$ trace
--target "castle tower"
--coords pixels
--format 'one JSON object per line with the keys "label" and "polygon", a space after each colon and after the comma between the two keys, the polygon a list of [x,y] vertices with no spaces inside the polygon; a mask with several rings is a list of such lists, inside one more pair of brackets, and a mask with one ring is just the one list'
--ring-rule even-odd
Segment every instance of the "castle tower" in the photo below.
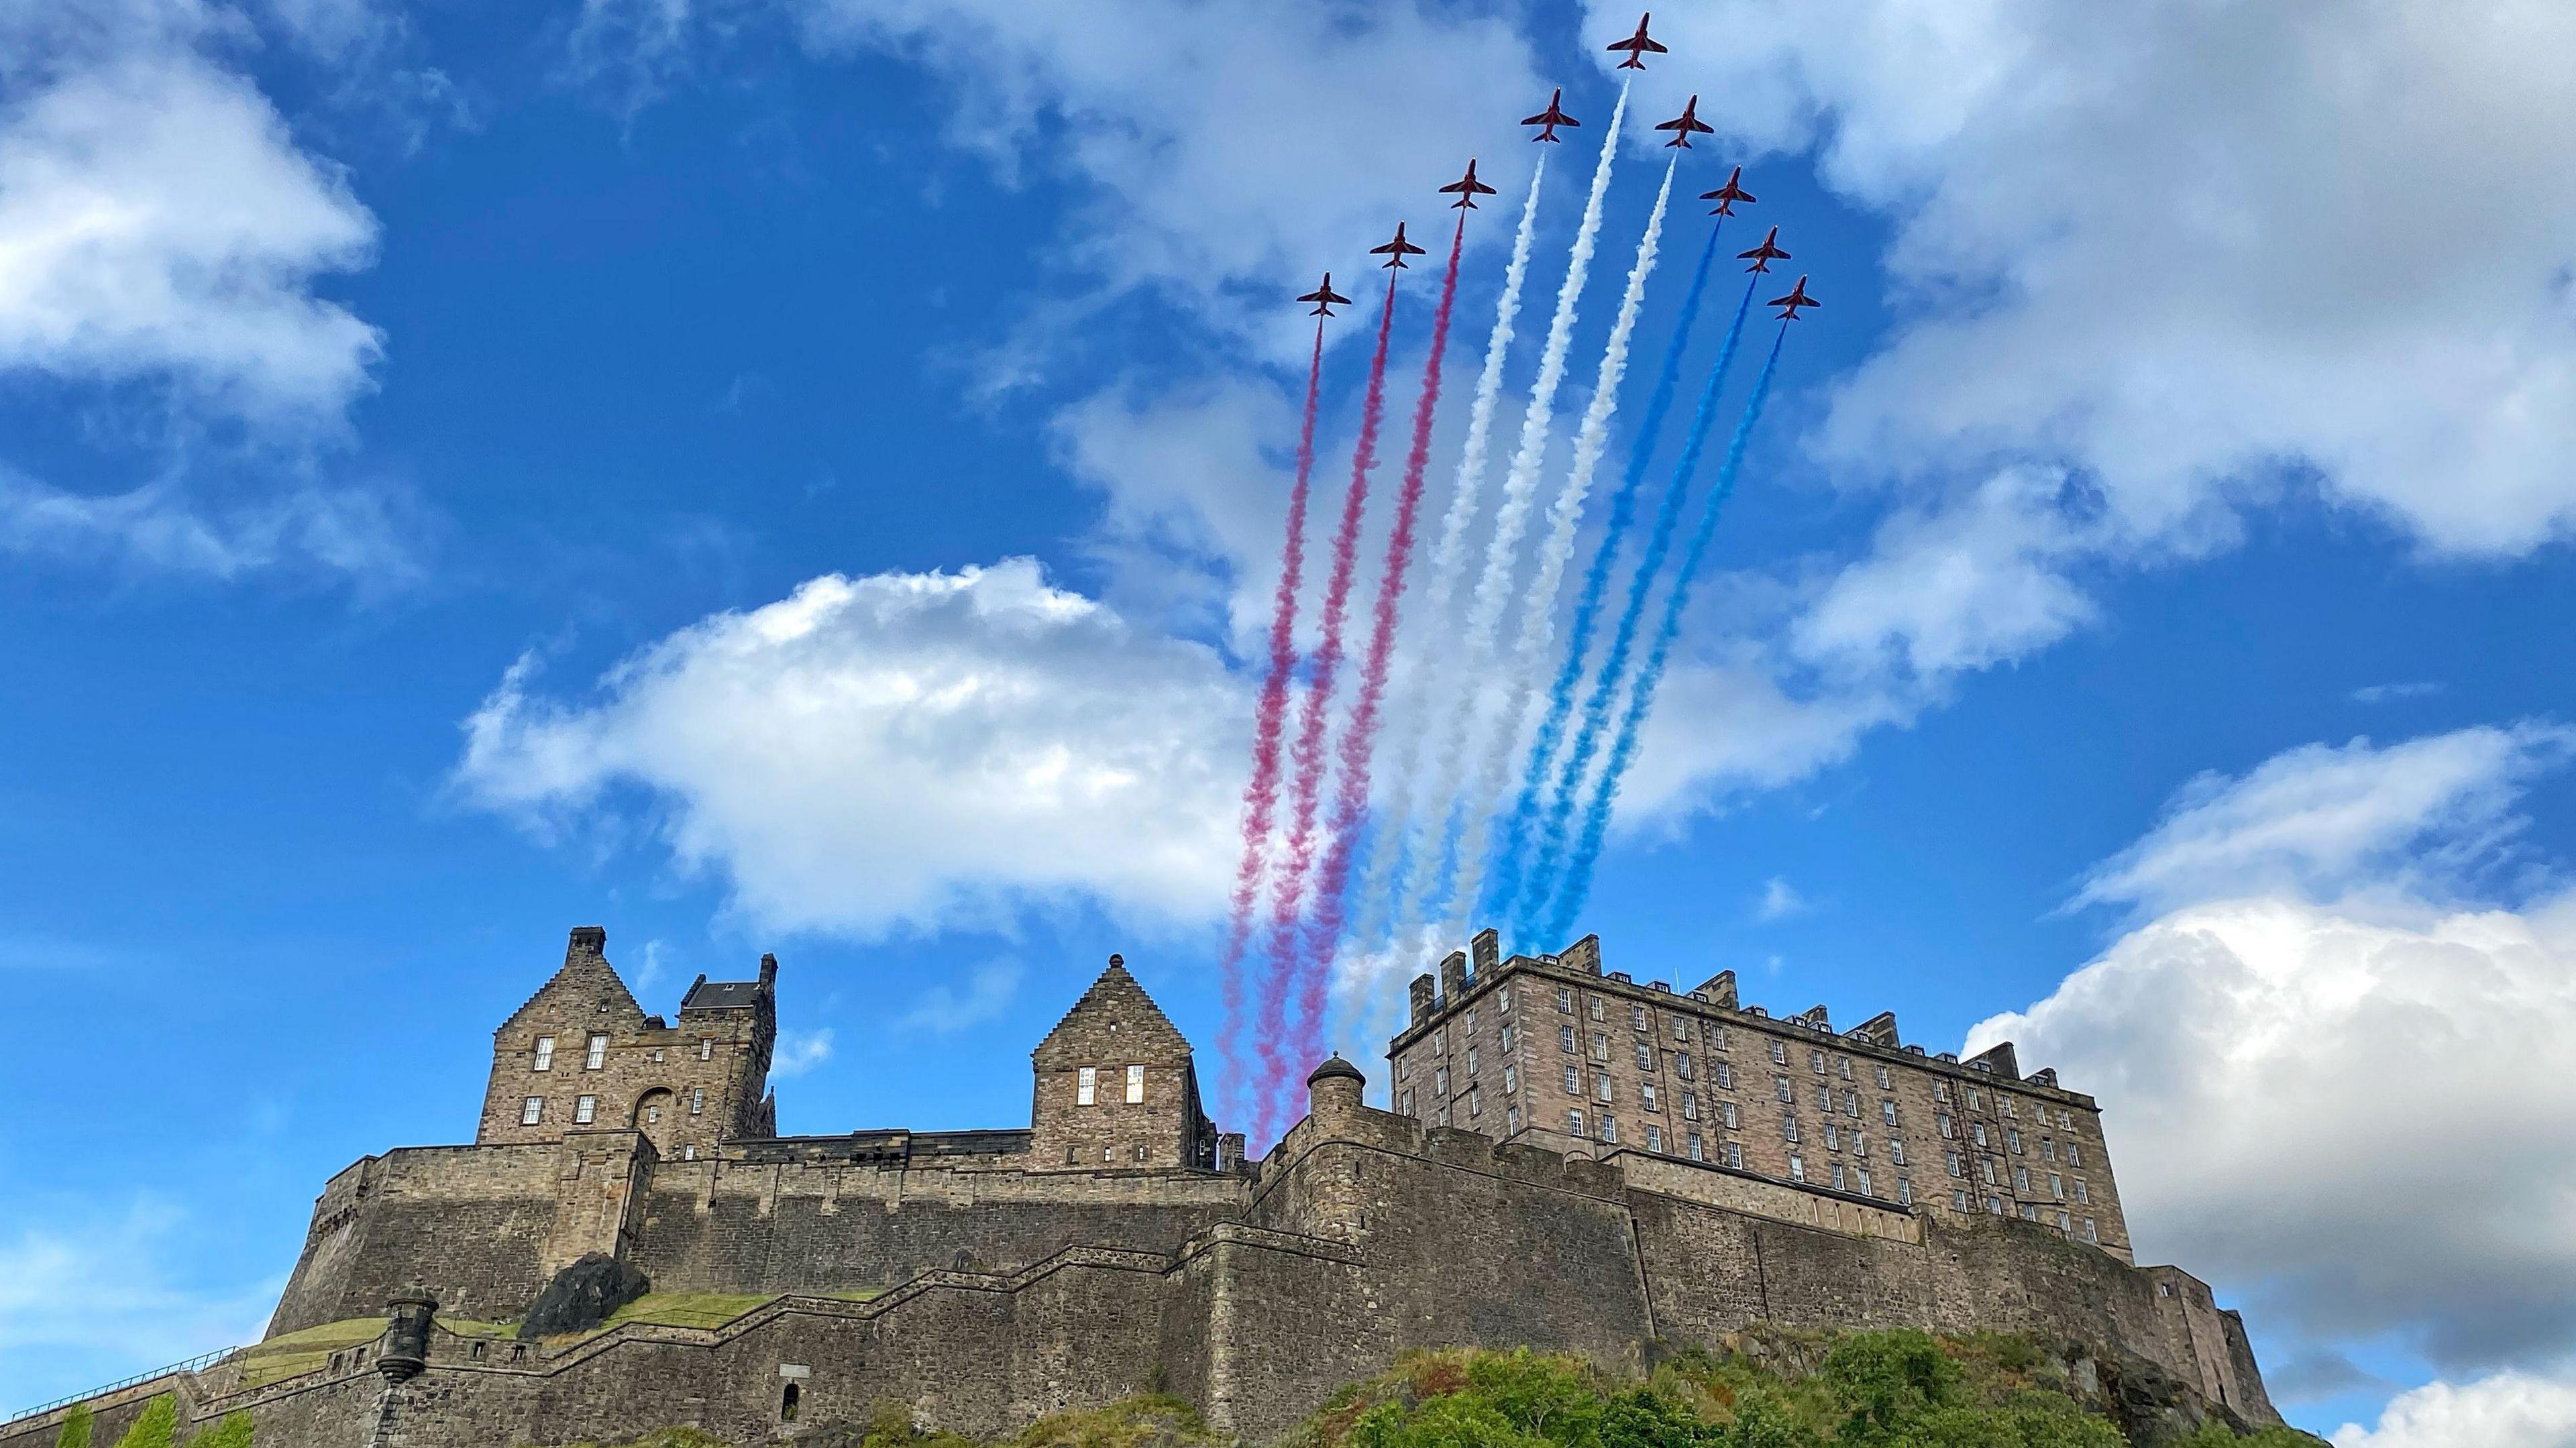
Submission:
{"label": "castle tower", "polygon": [[1127,970],[1120,956],[1112,955],[1105,970],[1033,1052],[1031,1170],[1086,1170],[1215,1166],[1216,1132],[1203,1113],[1190,1045]]}
{"label": "castle tower", "polygon": [[647,1135],[663,1159],[694,1159],[724,1140],[775,1135],[774,1104],[765,1091],[775,1036],[775,958],[766,956],[753,981],[712,982],[701,974],[684,995],[677,1026],[645,1013],[605,957],[605,929],[589,925],[572,929],[563,967],[495,1032],[493,1065],[476,1139],[483,1144],[558,1142],[574,1131],[635,1130]]}

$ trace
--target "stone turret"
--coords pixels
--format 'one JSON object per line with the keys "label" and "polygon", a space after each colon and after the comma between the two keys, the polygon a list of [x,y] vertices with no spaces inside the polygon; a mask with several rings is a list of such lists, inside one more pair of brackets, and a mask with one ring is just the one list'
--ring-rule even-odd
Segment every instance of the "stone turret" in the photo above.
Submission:
{"label": "stone turret", "polygon": [[1327,1129],[1356,1120],[1362,1110],[1365,1084],[1364,1074],[1351,1062],[1335,1054],[1317,1067],[1308,1078],[1310,1113],[1318,1125]]}

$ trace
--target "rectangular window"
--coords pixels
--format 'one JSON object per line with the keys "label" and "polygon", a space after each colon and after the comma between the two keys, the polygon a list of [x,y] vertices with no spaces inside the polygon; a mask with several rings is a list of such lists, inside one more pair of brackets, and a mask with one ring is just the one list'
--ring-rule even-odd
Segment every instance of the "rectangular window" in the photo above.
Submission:
{"label": "rectangular window", "polygon": [[1659,1110],[1656,1086],[1652,1083],[1642,1083],[1640,1096],[1642,1108],[1651,1112]]}
{"label": "rectangular window", "polygon": [[2052,1163],[2056,1162],[2057,1158],[2055,1143],[2050,1138],[2043,1138],[2041,1142],[2041,1153],[2045,1161]]}
{"label": "rectangular window", "polygon": [[1736,1103],[1729,1101],[1721,1104],[1723,1125],[1729,1129],[1737,1129],[1739,1125],[1739,1113]]}
{"label": "rectangular window", "polygon": [[1571,1014],[1573,1010],[1572,994],[1569,988],[1559,987],[1556,991],[1556,1001],[1557,1009],[1562,1013]]}
{"label": "rectangular window", "polygon": [[1130,1104],[1142,1103],[1145,1098],[1145,1067],[1140,1064],[1128,1064],[1125,1070],[1125,1101]]}
{"label": "rectangular window", "polygon": [[603,1068],[609,1040],[606,1034],[592,1034],[589,1038],[585,1065],[585,1069],[596,1070]]}
{"label": "rectangular window", "polygon": [[1600,1119],[1600,1140],[1608,1144],[1616,1144],[1618,1140],[1617,1127],[1615,1117],[1605,1112]]}
{"label": "rectangular window", "polygon": [[2023,1202],[2018,1205],[2018,1214],[2023,1220],[2038,1221],[2038,1212],[2036,1207],[2028,1202]]}
{"label": "rectangular window", "polygon": [[1465,1012],[1464,1021],[1464,1032],[1471,1037],[1476,1031],[1476,1009],[1471,1007]]}
{"label": "rectangular window", "polygon": [[1825,1073],[1827,1068],[1825,1054],[1820,1050],[1810,1050],[1812,1072],[1820,1075]]}
{"label": "rectangular window", "polygon": [[1907,1165],[1904,1141],[1900,1138],[1892,1138],[1889,1143],[1892,1163],[1901,1167]]}
{"label": "rectangular window", "polygon": [[1399,1110],[1403,1115],[1414,1116],[1413,1094],[1411,1090],[1407,1089],[1400,1093]]}
{"label": "rectangular window", "polygon": [[1654,1048],[1646,1042],[1635,1042],[1635,1056],[1637,1067],[1642,1071],[1653,1071],[1655,1061]]}
{"label": "rectangular window", "polygon": [[1836,1070],[1840,1078],[1847,1081],[1853,1079],[1852,1064],[1849,1056],[1837,1056],[1836,1061]]}
{"label": "rectangular window", "polygon": [[1471,1076],[1477,1075],[1479,1070],[1479,1048],[1472,1045],[1467,1048],[1466,1059],[1466,1073]]}
{"label": "rectangular window", "polygon": [[1704,1141],[1701,1134],[1697,1132],[1689,1132],[1686,1138],[1687,1157],[1694,1162],[1702,1162],[1706,1160]]}
{"label": "rectangular window", "polygon": [[1967,1104],[1972,1109],[1983,1109],[1983,1097],[1980,1088],[1972,1085],[1966,1088]]}
{"label": "rectangular window", "polygon": [[1685,1120],[1694,1121],[1699,1120],[1699,1108],[1695,1092],[1685,1090],[1682,1099],[1682,1114]]}
{"label": "rectangular window", "polygon": [[2014,1100],[2008,1096],[1998,1093],[1997,1097],[1998,1105],[2002,1115],[2008,1118],[2017,1118],[2017,1112]]}
{"label": "rectangular window", "polygon": [[1725,1028],[1712,1026],[1707,1034],[1712,1049],[1722,1052],[1729,1050],[1729,1041]]}
{"label": "rectangular window", "polygon": [[1077,1105],[1090,1106],[1096,1104],[1097,1071],[1095,1067],[1084,1066],[1077,1069]]}
{"label": "rectangular window", "polygon": [[1641,1005],[1631,1004],[1632,1029],[1642,1032],[1648,1030],[1648,1018],[1646,1008]]}
{"label": "rectangular window", "polygon": [[2070,1114],[2061,1109],[2057,1114],[2057,1124],[2061,1130],[2071,1130],[2072,1126]]}
{"label": "rectangular window", "polygon": [[1973,1141],[1976,1146],[1983,1148],[1989,1146],[1989,1140],[1985,1121],[1972,1121],[1971,1126],[1971,1132]]}
{"label": "rectangular window", "polygon": [[1498,1012],[1507,1015],[1512,1012],[1514,991],[1512,987],[1506,987],[1498,992]]}
{"label": "rectangular window", "polygon": [[2068,1142],[2065,1149],[2066,1165],[2080,1168],[2083,1164],[2080,1151],[2076,1143]]}
{"label": "rectangular window", "polygon": [[2074,1199],[2080,1203],[2089,1203],[2089,1192],[2087,1184],[2083,1179],[2077,1179],[2073,1185]]}
{"label": "rectangular window", "polygon": [[2084,1238],[2089,1243],[2098,1243],[2098,1237],[2095,1219],[2087,1217],[2084,1221]]}
{"label": "rectangular window", "polygon": [[1783,1140],[1793,1143],[1800,1141],[1800,1130],[1798,1122],[1794,1116],[1784,1116],[1782,1120],[1782,1128]]}
{"label": "rectangular window", "polygon": [[574,1120],[576,1124],[590,1124],[594,1121],[596,1112],[596,1097],[592,1095],[581,1095],[577,1097]]}
{"label": "rectangular window", "polygon": [[1879,1064],[1874,1067],[1876,1085],[1882,1090],[1891,1089],[1891,1083],[1889,1069],[1883,1064]]}
{"label": "rectangular window", "polygon": [[1567,1024],[1560,1027],[1560,1048],[1563,1053],[1574,1053],[1577,1049],[1576,1031],[1574,1026]]}
{"label": "rectangular window", "polygon": [[1985,1206],[1989,1214],[1999,1216],[2003,1214],[2003,1208],[1999,1198],[1991,1195],[1985,1198]]}
{"label": "rectangular window", "polygon": [[1991,1158],[1981,1158],[1980,1163],[1983,1180],[1988,1185],[1999,1185],[1995,1161]]}
{"label": "rectangular window", "polygon": [[2027,1193],[2029,1189],[2028,1171],[2026,1167],[2016,1165],[2013,1169],[2013,1174],[2015,1190],[2020,1193]]}
{"label": "rectangular window", "polygon": [[1578,1108],[1570,1108],[1568,1112],[1568,1127],[1570,1134],[1579,1138],[1585,1136],[1584,1112]]}
{"label": "rectangular window", "polygon": [[1956,1151],[1946,1152],[1946,1162],[1949,1175],[1955,1178],[1964,1178],[1962,1154]]}
{"label": "rectangular window", "polygon": [[1480,1091],[1472,1086],[1467,1092],[1468,1114],[1471,1118],[1481,1115],[1481,1108]]}
{"label": "rectangular window", "polygon": [[1806,1180],[1805,1168],[1802,1156],[1793,1152],[1788,1159],[1790,1181],[1802,1183]]}
{"label": "rectangular window", "polygon": [[1613,1084],[1611,1076],[1605,1071],[1594,1073],[1594,1096],[1597,1101],[1606,1104],[1613,1102]]}
{"label": "rectangular window", "polygon": [[1827,1122],[1824,1128],[1825,1142],[1830,1150],[1839,1151],[1842,1147],[1842,1138],[1838,1127],[1835,1123]]}
{"label": "rectangular window", "polygon": [[1936,1080],[1934,1084],[1934,1094],[1936,1101],[1946,1104],[1951,1101],[1951,1094],[1949,1084],[1945,1081]]}
{"label": "rectangular window", "polygon": [[1517,1078],[1516,1067],[1511,1064],[1507,1063],[1503,1074],[1504,1088],[1507,1094],[1514,1094],[1517,1090]]}
{"label": "rectangular window", "polygon": [[1964,1214],[1969,1210],[1965,1190],[1954,1190],[1952,1194],[1952,1203],[1954,1211]]}
{"label": "rectangular window", "polygon": [[1674,1065],[1675,1073],[1679,1079],[1686,1081],[1694,1080],[1694,1069],[1691,1055],[1687,1051],[1674,1053]]}
{"label": "rectangular window", "polygon": [[1857,1155],[1865,1158],[1868,1154],[1868,1143],[1865,1134],[1856,1128],[1852,1128],[1849,1134],[1853,1151]]}
{"label": "rectangular window", "polygon": [[1501,1045],[1508,1055],[1514,1048],[1515,1042],[1515,1029],[1512,1025],[1506,1024],[1501,1029]]}
{"label": "rectangular window", "polygon": [[531,1097],[523,1099],[521,1125],[538,1125],[541,1119],[543,1103],[542,1097]]}
{"label": "rectangular window", "polygon": [[1834,1109],[1832,1087],[1820,1084],[1817,1088],[1817,1107],[1820,1113],[1830,1114]]}
{"label": "rectangular window", "polygon": [[1445,1026],[1436,1027],[1433,1036],[1433,1049],[1435,1053],[1445,1053]]}
{"label": "rectangular window", "polygon": [[2061,1176],[2053,1172],[2048,1174],[2049,1187],[2053,1198],[2061,1200],[2065,1198],[2065,1193]]}
{"label": "rectangular window", "polygon": [[1665,1150],[1660,1126],[1650,1123],[1646,1129],[1646,1146],[1648,1151],[1659,1153]]}
{"label": "rectangular window", "polygon": [[1608,1037],[1602,1033],[1593,1033],[1590,1044],[1590,1053],[1593,1060],[1605,1062],[1611,1059]]}
{"label": "rectangular window", "polygon": [[1883,1099],[1881,1103],[1880,1114],[1883,1124],[1892,1127],[1898,1125],[1898,1118],[1896,1104],[1892,1099]]}
{"label": "rectangular window", "polygon": [[[2055,1212],[2055,1223],[2062,1232],[2071,1228],[2071,1221],[2070,1214],[2063,1210]],[[2165,1289],[2166,1295],[2169,1295],[2169,1287]]]}
{"label": "rectangular window", "polygon": [[1785,1065],[1787,1061],[1786,1047],[1784,1042],[1774,1040],[1769,1043],[1769,1049],[1770,1057],[1775,1064]]}
{"label": "rectangular window", "polygon": [[1721,1089],[1732,1090],[1733,1084],[1731,1066],[1728,1062],[1718,1062],[1716,1069],[1716,1083]]}
{"label": "rectangular window", "polygon": [[1836,1190],[1846,1190],[1846,1172],[1844,1164],[1839,1161],[1833,1161],[1830,1166],[1830,1178],[1832,1187]]}
{"label": "rectangular window", "polygon": [[705,1088],[693,1088],[691,1094],[691,1103],[690,1110],[692,1115],[703,1114],[705,1102]]}
{"label": "rectangular window", "polygon": [[1727,1166],[1739,1170],[1743,1169],[1743,1157],[1740,1142],[1729,1141],[1724,1144],[1724,1159]]}
{"label": "rectangular window", "polygon": [[2021,1154],[2023,1150],[2022,1140],[2017,1128],[2007,1127],[2005,1131],[2008,1148],[2013,1154]]}
{"label": "rectangular window", "polygon": [[699,1059],[703,1061],[711,1060],[714,1042],[711,1038],[702,1038],[699,1047]]}
{"label": "rectangular window", "polygon": [[1909,1178],[1900,1176],[1898,1180],[1897,1199],[1900,1205],[1910,1206],[1913,1202],[1913,1192]]}
{"label": "rectangular window", "polygon": [[555,1036],[543,1036],[536,1039],[532,1070],[539,1072],[550,1072],[555,1046]]}
{"label": "rectangular window", "polygon": [[1581,1095],[1580,1069],[1568,1063],[1563,1069],[1564,1092],[1569,1095]]}
{"label": "rectangular window", "polygon": [[1676,1042],[1688,1042],[1691,1038],[1691,1026],[1686,1018],[1676,1016],[1671,1018],[1672,1036]]}
{"label": "rectangular window", "polygon": [[1588,1014],[1590,1019],[1596,1022],[1605,1021],[1605,1004],[1603,998],[1594,995],[1587,997]]}
{"label": "rectangular window", "polygon": [[1507,1133],[1516,1135],[1521,1130],[1520,1113],[1520,1108],[1516,1105],[1507,1108]]}
{"label": "rectangular window", "polygon": [[1449,1091],[1449,1086],[1446,1068],[1444,1066],[1435,1068],[1434,1079],[1435,1097],[1445,1097]]}
{"label": "rectangular window", "polygon": [[1783,1076],[1775,1077],[1775,1093],[1778,1099],[1784,1102],[1795,1101],[1794,1092],[1788,1077]]}
{"label": "rectangular window", "polygon": [[1953,1117],[1946,1113],[1936,1113],[1936,1127],[1939,1135],[1945,1139],[1956,1139],[1957,1134]]}

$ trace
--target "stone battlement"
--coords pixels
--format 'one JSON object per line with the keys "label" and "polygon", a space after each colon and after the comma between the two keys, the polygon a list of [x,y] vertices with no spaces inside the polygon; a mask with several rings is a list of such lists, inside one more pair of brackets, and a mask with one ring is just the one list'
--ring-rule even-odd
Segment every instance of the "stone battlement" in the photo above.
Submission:
{"label": "stone battlement", "polygon": [[[1204,1117],[1188,1044],[1116,959],[1035,1051],[1029,1128],[804,1136],[654,1130],[637,1106],[672,1080],[674,1046],[695,1042],[734,1102],[763,1101],[775,965],[719,994],[734,1037],[697,1023],[677,1035],[631,1006],[592,931],[576,933],[563,970],[497,1033],[491,1103],[592,1097],[587,1122],[538,1118],[524,1137],[369,1155],[327,1182],[270,1333],[304,1335],[101,1399],[101,1432],[112,1436],[152,1390],[174,1391],[188,1423],[249,1410],[264,1444],[612,1440],[663,1424],[691,1423],[734,1442],[772,1441],[898,1400],[929,1426],[984,1436],[1158,1385],[1188,1398],[1224,1431],[1265,1439],[1409,1347],[1526,1345],[1636,1363],[1656,1344],[1710,1342],[1753,1324],[2011,1331],[2077,1344],[2246,1422],[2275,1422],[2240,1321],[2179,1268],[2146,1268],[2030,1215],[1899,1201],[1875,1175],[1855,1190],[1685,1149],[1677,1138],[1489,1130],[1366,1105],[1360,1069],[1334,1059],[1310,1078],[1310,1111],[1258,1162]],[[1571,995],[1599,977],[1519,956],[1466,977],[1394,1044],[1399,1101],[1437,1071],[1515,1104],[1559,1084],[1524,1067],[1574,1026],[1587,1064],[1593,1027],[1619,1029],[1630,1072],[1610,1088],[1706,1083],[1715,1013],[1685,1011],[1695,1063],[1684,1072],[1665,1016],[1632,1025],[1626,990]],[[604,1330],[523,1341],[508,1331],[550,1279],[592,1253],[619,1259],[669,1300],[734,1302],[720,1321],[625,1321]],[[1768,1068],[1791,1065],[1841,1091],[1842,1069],[1770,1051],[1768,1041],[1850,1042],[1850,1035],[1752,1029],[1726,1017],[1728,1059]],[[1894,1138],[1850,1143],[1840,1129],[1818,1158],[1888,1163]],[[51,1443],[56,1412],[0,1426],[0,1448]],[[1961,1093],[1959,1119],[2032,1123]],[[1451,1089],[1437,1109],[1485,1120]],[[2068,1097],[2022,1090],[2027,1111]]]}

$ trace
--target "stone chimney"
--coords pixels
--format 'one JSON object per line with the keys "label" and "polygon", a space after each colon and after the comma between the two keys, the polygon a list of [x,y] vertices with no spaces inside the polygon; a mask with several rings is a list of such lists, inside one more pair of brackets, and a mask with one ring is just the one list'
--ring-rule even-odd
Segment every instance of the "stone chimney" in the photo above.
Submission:
{"label": "stone chimney", "polygon": [[778,966],[774,953],[764,953],[761,958],[758,975],[759,988],[765,993],[773,993]]}
{"label": "stone chimney", "polygon": [[1465,952],[1453,952],[1442,961],[1440,968],[1440,1005],[1444,1008],[1453,1007],[1463,998],[1468,986],[1468,958]]}
{"label": "stone chimney", "polygon": [[600,926],[582,926],[571,928],[566,958],[567,965],[579,958],[604,958],[605,928]]}
{"label": "stone chimney", "polygon": [[1479,981],[1500,963],[1499,934],[1496,929],[1489,928],[1477,933],[1471,940],[1473,975]]}
{"label": "stone chimney", "polygon": [[1596,976],[1602,974],[1602,965],[1600,941],[1597,934],[1589,934],[1566,948],[1560,958],[1566,966]]}
{"label": "stone chimney", "polygon": [[1410,1014],[1409,1023],[1417,1026],[1425,1021],[1432,1012],[1435,999],[1435,982],[1432,974],[1424,973],[1414,978],[1410,985]]}

